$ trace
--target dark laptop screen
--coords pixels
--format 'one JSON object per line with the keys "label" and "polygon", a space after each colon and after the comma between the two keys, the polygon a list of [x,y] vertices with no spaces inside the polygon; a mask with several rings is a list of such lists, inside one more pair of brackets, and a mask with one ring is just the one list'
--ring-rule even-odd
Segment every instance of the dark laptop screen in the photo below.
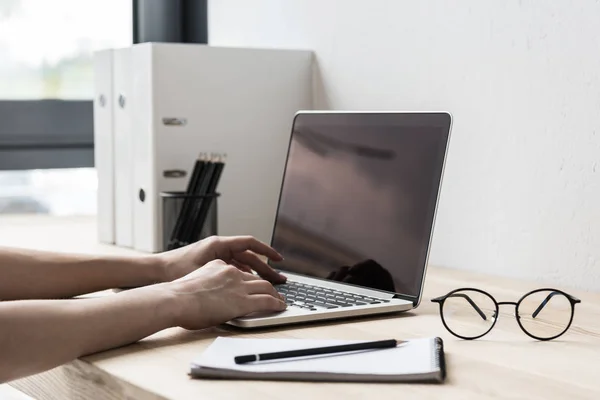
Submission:
{"label": "dark laptop screen", "polygon": [[450,115],[443,113],[300,113],[295,118],[272,241],[272,246],[284,256],[284,262],[272,263],[273,267],[324,279],[329,279],[417,297],[420,293],[450,128]]}

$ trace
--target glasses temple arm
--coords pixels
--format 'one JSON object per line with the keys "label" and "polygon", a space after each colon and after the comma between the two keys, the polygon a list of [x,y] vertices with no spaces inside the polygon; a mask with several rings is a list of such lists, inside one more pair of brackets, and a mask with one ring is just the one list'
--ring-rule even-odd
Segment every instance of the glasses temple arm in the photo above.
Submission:
{"label": "glasses temple arm", "polygon": [[450,297],[461,297],[468,301],[468,302],[476,311],[481,317],[482,319],[487,320],[486,316],[483,312],[469,296],[465,294],[461,293],[457,293],[447,296]]}
{"label": "glasses temple arm", "polygon": [[[545,306],[553,296],[561,294],[560,292],[554,291],[548,294],[548,295],[533,313],[532,316],[534,319],[538,315]],[[573,298],[574,302],[579,302],[578,299]]]}

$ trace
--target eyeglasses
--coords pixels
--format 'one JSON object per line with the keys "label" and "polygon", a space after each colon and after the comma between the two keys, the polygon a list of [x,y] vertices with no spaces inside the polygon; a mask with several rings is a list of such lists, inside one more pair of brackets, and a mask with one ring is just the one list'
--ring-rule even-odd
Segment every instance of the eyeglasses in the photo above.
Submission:
{"label": "eyeglasses", "polygon": [[557,289],[542,288],[527,293],[516,302],[499,302],[487,292],[472,288],[458,288],[443,296],[432,299],[431,301],[439,304],[442,322],[447,330],[454,335],[462,339],[470,340],[479,338],[487,334],[495,325],[498,318],[500,305],[510,305],[515,306],[515,317],[519,326],[526,335],[538,340],[553,340],[566,332],[572,323],[575,304],[582,302],[573,296]]}

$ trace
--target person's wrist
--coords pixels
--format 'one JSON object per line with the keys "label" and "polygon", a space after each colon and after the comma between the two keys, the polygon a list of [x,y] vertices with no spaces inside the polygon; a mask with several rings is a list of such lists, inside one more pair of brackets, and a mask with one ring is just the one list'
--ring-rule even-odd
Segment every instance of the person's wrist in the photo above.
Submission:
{"label": "person's wrist", "polygon": [[[170,327],[176,327],[181,326],[181,322],[185,312],[187,304],[184,298],[179,294],[173,291],[174,290],[167,289],[165,294],[166,304],[165,308],[168,313],[167,321],[168,321]],[[167,283],[162,285],[168,285]]]}
{"label": "person's wrist", "polygon": [[168,270],[167,263],[164,257],[160,254],[153,254],[141,257],[138,261],[143,264],[145,269],[148,273],[150,279],[152,284],[159,283],[163,283],[171,281],[170,277],[168,275]]}
{"label": "person's wrist", "polygon": [[183,302],[179,295],[168,286],[172,285],[167,283],[163,283],[138,289],[144,292],[144,295],[149,297],[154,305],[153,307],[156,311],[156,317],[160,322],[161,328],[164,329],[179,326],[179,322],[183,311]]}
{"label": "person's wrist", "polygon": [[197,296],[193,295],[191,290],[186,287],[186,281],[179,281],[175,282],[170,282],[159,285],[165,288],[169,293],[169,304],[168,308],[172,319],[173,326],[180,326],[185,325],[186,318],[190,315],[197,314],[196,308],[198,308],[200,303]]}
{"label": "person's wrist", "polygon": [[161,259],[151,254],[147,255],[110,256],[102,255],[96,255],[88,257],[81,257],[81,265],[90,267],[98,272],[97,284],[101,286],[101,289],[114,288],[129,288],[145,286],[166,282],[165,275],[165,268]]}

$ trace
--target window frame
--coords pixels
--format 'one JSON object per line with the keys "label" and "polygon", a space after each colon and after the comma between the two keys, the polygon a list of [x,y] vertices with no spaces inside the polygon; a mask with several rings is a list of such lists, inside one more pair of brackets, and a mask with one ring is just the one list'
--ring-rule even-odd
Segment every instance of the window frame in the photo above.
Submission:
{"label": "window frame", "polygon": [[43,99],[41,100],[0,100],[0,170],[14,170],[59,168],[90,167],[94,165],[93,110],[93,102],[86,100],[65,100]]}

